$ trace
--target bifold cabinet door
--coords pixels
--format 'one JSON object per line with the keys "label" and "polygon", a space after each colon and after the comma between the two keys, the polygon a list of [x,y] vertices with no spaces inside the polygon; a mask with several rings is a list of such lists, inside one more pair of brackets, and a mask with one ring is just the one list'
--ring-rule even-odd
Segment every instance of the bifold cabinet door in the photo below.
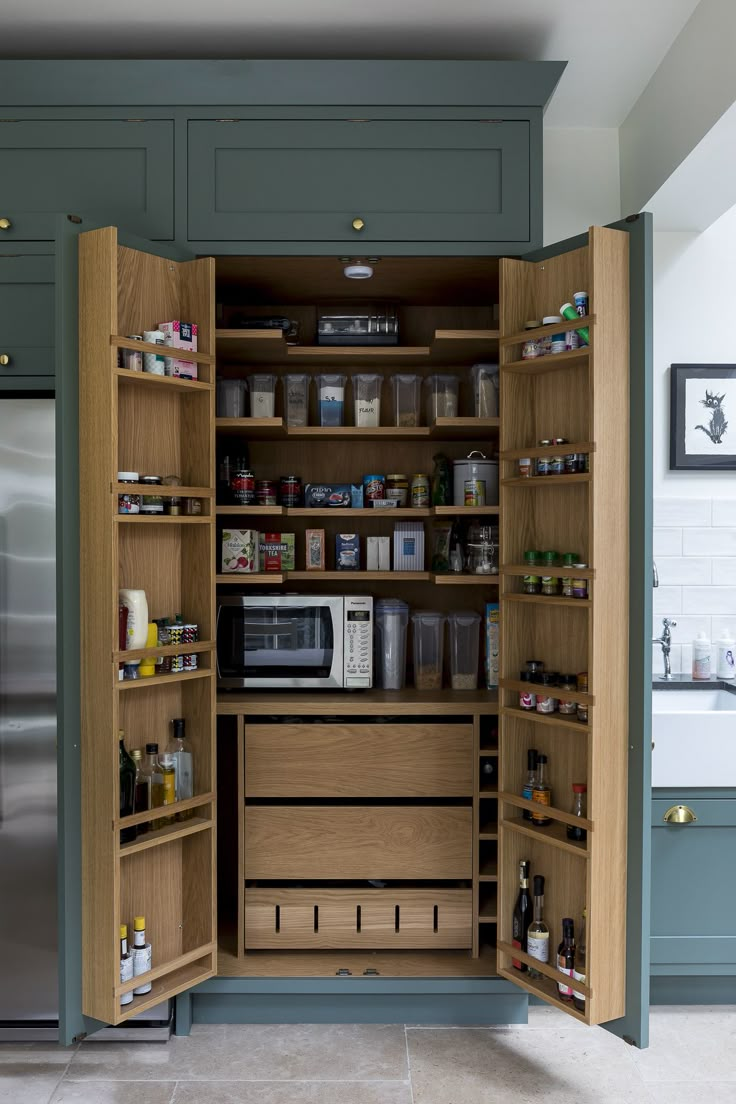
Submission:
{"label": "bifold cabinet door", "polygon": [[169,120],[106,120],[15,120],[0,122],[0,162],[2,166],[2,189],[0,217],[10,223],[0,231],[3,240],[50,240],[53,236],[54,212],[93,216],[127,226],[132,233],[160,240],[173,239],[173,193],[174,187],[173,122]]}
{"label": "bifold cabinet door", "polygon": [[8,377],[37,376],[54,376],[55,259],[53,255],[24,255],[2,254],[0,258],[0,382]]}
{"label": "bifold cabinet door", "polygon": [[188,231],[189,240],[302,241],[346,243],[377,242],[474,242],[503,243],[503,252],[518,252],[530,246],[530,123],[526,121],[420,121],[290,120],[221,122],[204,120],[189,122]]}

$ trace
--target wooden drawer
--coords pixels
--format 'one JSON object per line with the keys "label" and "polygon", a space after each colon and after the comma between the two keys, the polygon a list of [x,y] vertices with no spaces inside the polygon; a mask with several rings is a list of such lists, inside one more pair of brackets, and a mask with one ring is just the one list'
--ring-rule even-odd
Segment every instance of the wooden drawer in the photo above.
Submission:
{"label": "wooden drawer", "polygon": [[370,879],[407,880],[432,879],[466,879],[472,875],[471,809],[454,807],[405,807],[245,806],[245,876],[249,879],[351,880]]}
{"label": "wooden drawer", "polygon": [[472,940],[472,894],[470,889],[366,889],[247,889],[245,893],[245,950],[266,949],[455,949],[470,948]]}
{"label": "wooden drawer", "polygon": [[440,797],[471,796],[473,782],[472,760],[473,730],[469,724],[323,725],[248,725],[245,729],[245,792],[247,797]]}

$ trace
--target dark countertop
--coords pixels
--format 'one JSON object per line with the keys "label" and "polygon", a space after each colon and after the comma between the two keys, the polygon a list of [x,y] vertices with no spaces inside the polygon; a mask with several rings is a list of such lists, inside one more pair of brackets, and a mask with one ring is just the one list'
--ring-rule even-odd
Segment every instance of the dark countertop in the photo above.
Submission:
{"label": "dark countertop", "polygon": [[736,695],[736,681],[719,679],[715,677],[705,680],[695,680],[688,674],[675,674],[671,680],[665,680],[655,676],[652,681],[652,690],[704,689],[714,689],[723,690]]}

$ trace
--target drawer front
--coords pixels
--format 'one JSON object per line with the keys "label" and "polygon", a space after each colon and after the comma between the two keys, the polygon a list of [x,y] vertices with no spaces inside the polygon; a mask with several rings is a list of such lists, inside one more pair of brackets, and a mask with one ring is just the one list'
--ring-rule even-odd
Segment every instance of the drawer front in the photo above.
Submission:
{"label": "drawer front", "polygon": [[455,880],[472,876],[471,808],[443,807],[403,807],[245,806],[245,876],[249,879],[289,880],[350,880],[373,879],[400,880],[440,879]]}
{"label": "drawer front", "polygon": [[[703,798],[685,792],[677,801],[654,799],[653,804],[651,928],[652,934],[652,962],[654,966],[671,965],[674,973],[680,968],[701,965],[708,974],[715,964],[733,967],[736,962],[736,935],[733,918],[736,913],[736,885],[726,871],[732,855],[736,854],[736,800]],[[664,812],[674,804],[686,804],[698,818],[695,822],[681,825],[663,823]]]}
{"label": "drawer front", "polygon": [[363,725],[245,725],[245,792],[247,797],[439,797],[471,796],[473,790],[472,754],[473,734],[472,725],[425,725],[421,724]]}
{"label": "drawer front", "polygon": [[0,217],[9,219],[12,226],[0,232],[2,239],[47,240],[51,229],[49,215],[55,212],[93,217],[142,236],[157,239],[173,239],[173,121],[161,120],[135,122],[114,119],[110,120],[24,120],[0,123],[0,158],[3,167]]}
{"label": "drawer front", "polygon": [[[528,242],[530,230],[530,126],[526,121],[473,122],[421,121],[278,120],[225,123],[203,119],[189,122],[188,235],[193,240],[361,242],[374,241]],[[366,224],[359,232],[352,225],[357,216]]]}
{"label": "drawer front", "polygon": [[456,889],[429,890],[425,889],[268,889],[254,888],[245,891],[245,950],[266,949],[468,949],[472,943],[472,894],[470,890]]}
{"label": "drawer front", "polygon": [[54,258],[50,256],[20,256],[2,255],[0,259],[0,354],[9,357],[8,363],[0,366],[0,381],[8,376],[54,376],[54,335],[55,317]]}

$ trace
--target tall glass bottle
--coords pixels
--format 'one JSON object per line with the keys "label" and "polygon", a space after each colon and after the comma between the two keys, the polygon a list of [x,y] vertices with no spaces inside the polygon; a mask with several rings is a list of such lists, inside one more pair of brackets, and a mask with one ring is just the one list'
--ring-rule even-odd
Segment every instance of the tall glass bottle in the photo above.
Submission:
{"label": "tall glass bottle", "polygon": [[[527,934],[532,918],[532,907],[529,892],[529,874],[530,862],[522,859],[519,863],[519,892],[513,913],[512,922],[512,945],[525,952],[527,948]],[[526,972],[528,967],[519,960],[512,959],[512,965],[522,972]]]}
{"label": "tall glass bottle", "polygon": [[[120,982],[125,983],[133,978],[133,960],[128,948],[127,931],[127,925],[123,924],[119,928],[120,944]],[[133,1002],[133,992],[130,990],[120,996],[120,1003],[122,1007]]]}
{"label": "tall glass bottle", "polygon": [[[124,731],[120,729],[118,734],[119,742],[119,766],[120,788],[120,818],[134,814],[136,766],[133,760],[127,751],[124,744]],[[120,833],[120,843],[129,843],[136,839],[137,833],[136,825],[122,829]]]}
{"label": "tall glass bottle", "polygon": [[[163,777],[158,757],[158,743],[146,743],[146,754],[141,769],[141,775],[148,789],[149,801],[149,809],[157,808],[163,805]],[[155,823],[152,827],[158,826]]]}
{"label": "tall glass bottle", "polygon": [[537,775],[531,799],[540,806],[540,812],[534,811],[531,815],[532,822],[536,827],[549,825],[553,820],[542,810],[551,805],[551,788],[547,782],[546,769],[548,760],[546,755],[540,754],[537,758]]}
{"label": "tall glass bottle", "polygon": [[[575,964],[575,954],[574,921],[570,918],[563,918],[562,923],[563,936],[558,948],[557,961],[557,968],[560,972],[570,975],[571,981]],[[561,1000],[571,1002],[573,998],[573,986],[558,982],[558,995]]]}
{"label": "tall glass bottle", "polygon": [[[538,753],[536,749],[532,748],[527,751],[527,775],[522,790],[521,796],[530,802],[533,798],[533,792],[536,784],[537,776],[537,763]],[[523,809],[523,818],[527,820],[532,820],[532,810]]]}
{"label": "tall glass bottle", "polygon": [[[159,755],[159,762],[162,778],[163,800],[163,806],[173,805],[176,800],[176,785],[175,762],[171,753],[169,749]],[[159,819],[156,823],[156,827],[161,827],[172,824],[175,820],[174,815]]]}
{"label": "tall glass bottle", "polygon": [[[587,929],[587,910],[583,908],[582,917],[582,922],[576,948],[575,961],[573,976],[574,981],[586,983]],[[585,995],[573,988],[573,1004],[577,1011],[585,1013]]]}
{"label": "tall glass bottle", "polygon": [[[130,753],[136,768],[134,799],[134,809],[135,813],[146,811],[149,809],[149,801],[148,784],[142,773],[143,759],[143,753],[141,749],[133,749]],[[139,831],[141,827],[145,830],[145,826],[139,826]]]}
{"label": "tall glass bottle", "polygon": [[[193,756],[185,730],[185,719],[176,717],[172,722],[172,738],[167,750],[174,763],[175,775],[175,796],[177,802],[191,798],[194,792],[193,773]],[[179,814],[179,819],[184,819],[192,815],[191,810]]]}
{"label": "tall glass bottle", "polygon": [[[549,963],[550,934],[549,928],[543,918],[544,896],[544,890],[545,878],[540,875],[535,875],[533,881],[533,891],[534,915],[527,934],[527,953],[536,960],[545,963]],[[541,972],[530,966],[528,970],[529,977],[539,977]]]}

